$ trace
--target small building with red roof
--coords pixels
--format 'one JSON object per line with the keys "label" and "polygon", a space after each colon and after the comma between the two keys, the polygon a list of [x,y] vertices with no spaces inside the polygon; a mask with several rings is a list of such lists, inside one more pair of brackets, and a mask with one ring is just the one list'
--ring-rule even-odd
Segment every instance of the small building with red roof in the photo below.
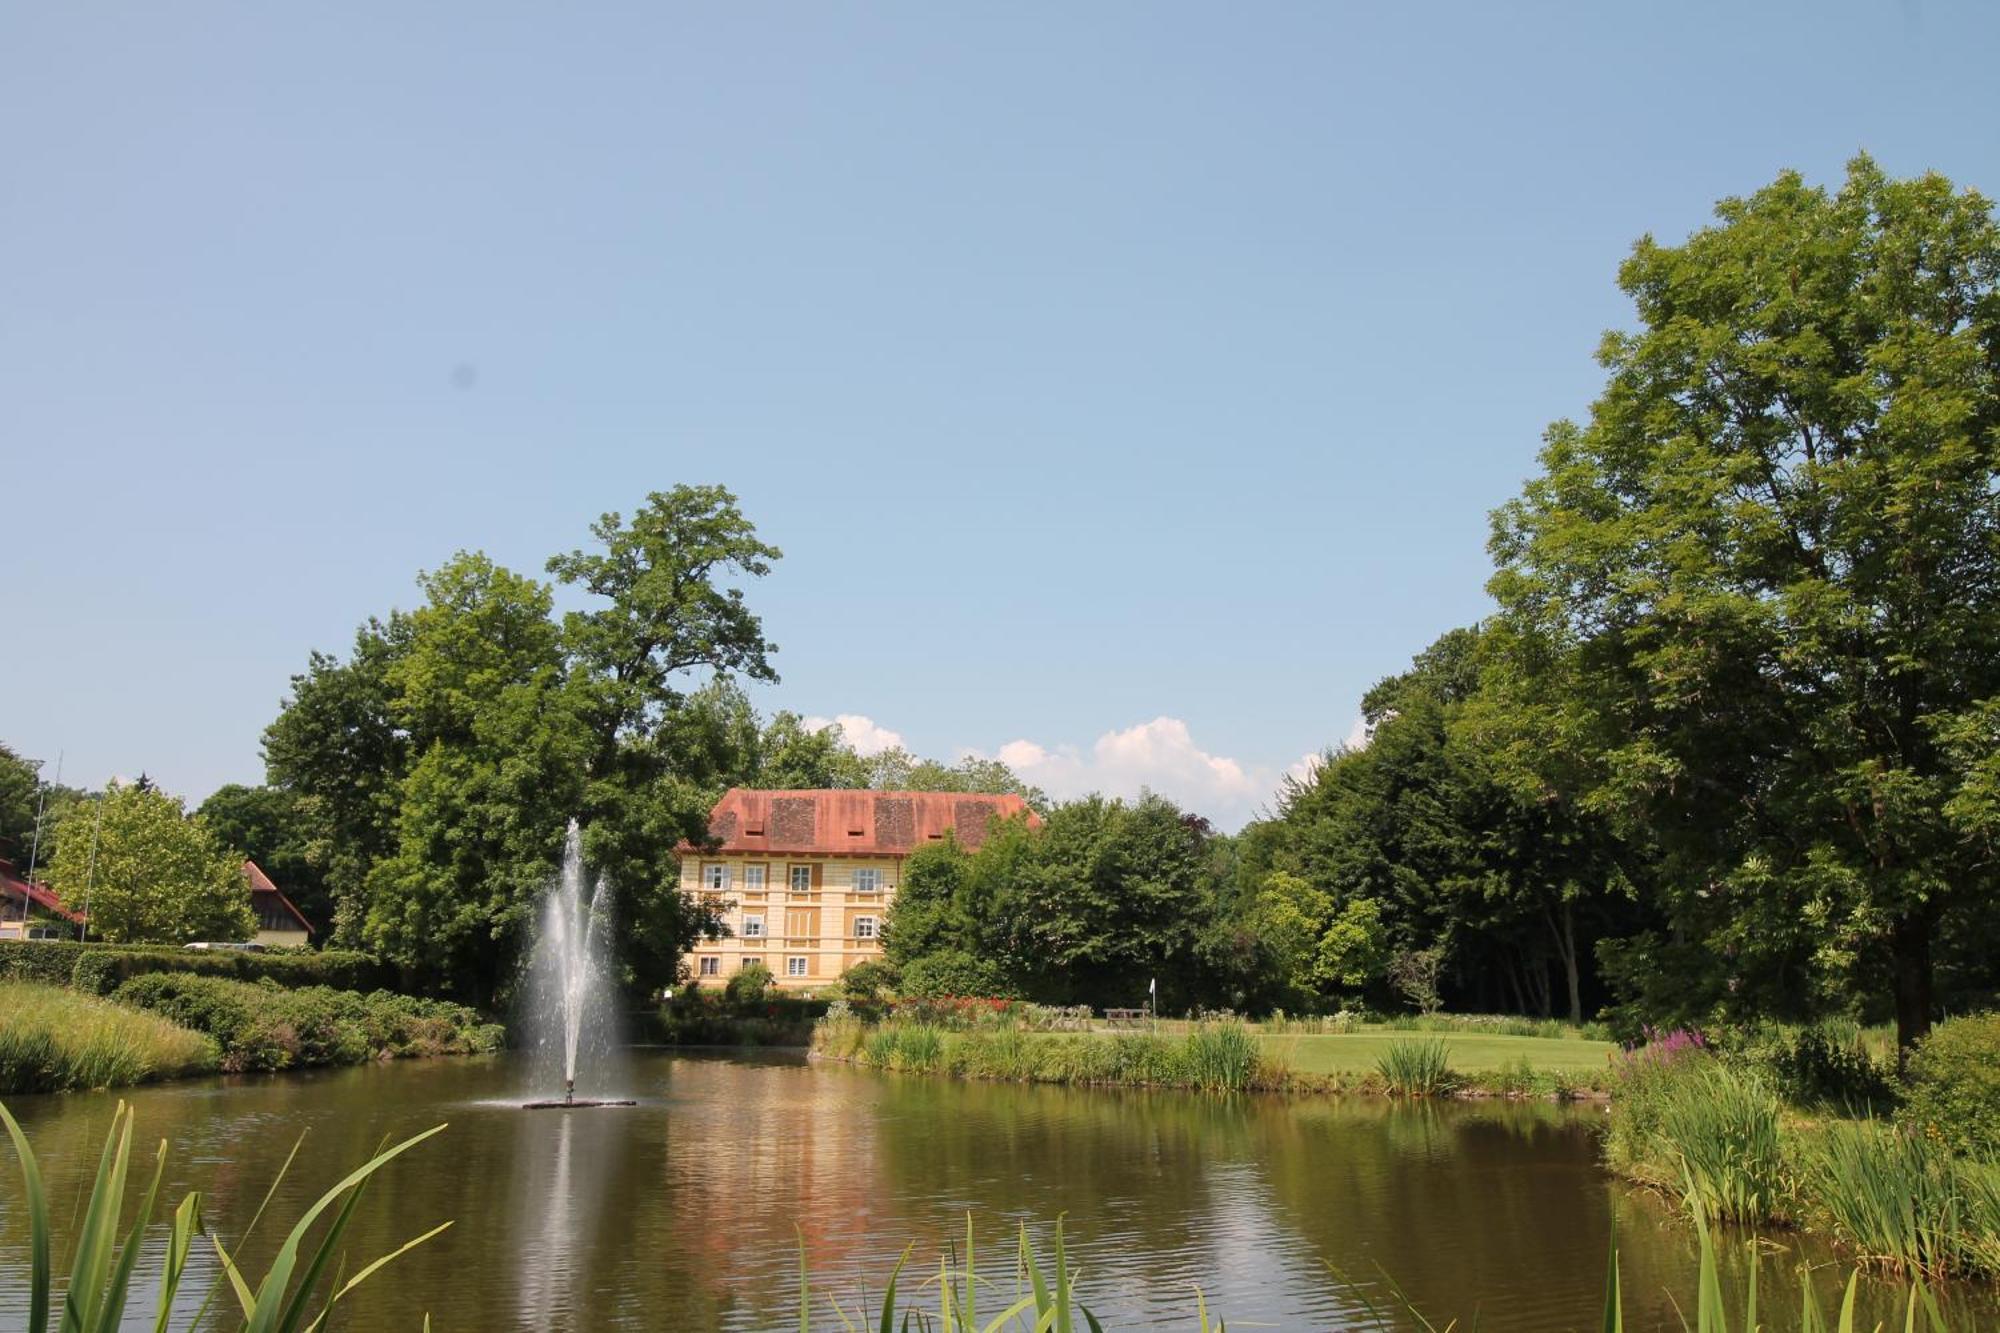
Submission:
{"label": "small building with red roof", "polygon": [[28,881],[9,860],[0,859],[0,939],[47,938],[77,938],[85,919],[82,914],[70,909],[44,884]]}
{"label": "small building with red roof", "polygon": [[250,889],[253,912],[256,918],[255,943],[276,947],[301,946],[308,943],[312,934],[312,926],[290,900],[254,861],[246,859],[242,867]]}
{"label": "small building with red roof", "polygon": [[733,788],[711,811],[708,843],[681,845],[681,891],[720,910],[729,937],[698,944],[690,962],[697,981],[713,985],[754,964],[763,964],[786,990],[810,990],[830,985],[853,965],[882,958],[882,928],[907,856],[950,835],[968,849],[982,845],[995,821],[1021,817],[1034,827],[1041,823],[1019,795],[954,792],[903,792],[860,790],[760,790]]}

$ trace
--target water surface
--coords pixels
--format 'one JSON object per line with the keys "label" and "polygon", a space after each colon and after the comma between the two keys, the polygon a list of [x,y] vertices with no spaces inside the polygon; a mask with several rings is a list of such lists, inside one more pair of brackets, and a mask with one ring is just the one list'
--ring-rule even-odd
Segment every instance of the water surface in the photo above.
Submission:
{"label": "water surface", "polygon": [[[1025,1219],[1045,1255],[1059,1214],[1090,1305],[1113,1327],[1188,1327],[1196,1284],[1234,1328],[1368,1328],[1359,1295],[1382,1301],[1384,1272],[1431,1315],[1472,1315],[1489,1331],[1595,1328],[1614,1219],[1632,1329],[1681,1327],[1668,1293],[1685,1303],[1693,1290],[1693,1242],[1665,1209],[1600,1172],[1593,1123],[1604,1112],[1536,1104],[1399,1104],[1377,1099],[1301,1100],[974,1084],[807,1064],[797,1056],[711,1056],[641,1052],[630,1066],[636,1109],[523,1113],[524,1068],[505,1058],[417,1061],[293,1075],[201,1080],[130,1091],[142,1141],[170,1143],[170,1198],[201,1188],[210,1225],[233,1242],[303,1130],[306,1144],[273,1209],[285,1222],[382,1142],[446,1121],[451,1128],[391,1166],[360,1212],[352,1257],[361,1262],[449,1218],[453,1228],[361,1289],[340,1327],[360,1333],[418,1328],[426,1310],[444,1330],[796,1328],[797,1242],[802,1233],[818,1286],[849,1306],[878,1287],[906,1243],[918,1242],[913,1267],[928,1274],[973,1213],[982,1269],[1007,1289],[1015,1227]],[[17,1099],[13,1104],[42,1157],[58,1216],[78,1206],[119,1093]],[[0,1328],[18,1324],[24,1237],[12,1170],[0,1198]],[[1797,1251],[1772,1255],[1764,1273],[1795,1309]],[[820,1326],[839,1327],[822,1298]],[[214,1268],[203,1249],[197,1287]]]}

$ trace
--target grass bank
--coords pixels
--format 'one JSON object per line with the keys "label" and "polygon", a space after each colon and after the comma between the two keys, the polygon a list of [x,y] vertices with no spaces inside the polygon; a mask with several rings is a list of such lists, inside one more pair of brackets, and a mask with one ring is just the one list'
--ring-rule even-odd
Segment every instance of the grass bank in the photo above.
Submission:
{"label": "grass bank", "polygon": [[1119,1033],[1049,1034],[1008,1027],[955,1031],[928,1023],[869,1024],[849,1015],[833,1014],[814,1029],[812,1048],[816,1056],[882,1069],[983,1079],[1081,1085],[1118,1085],[1224,1091],[1283,1088],[1292,1074],[1240,1023],[1201,1024],[1182,1034]]}
{"label": "grass bank", "polygon": [[1601,1093],[1608,1084],[1614,1044],[1575,1036],[1543,1037],[1444,1029],[1271,1033],[1234,1020],[1163,1023],[1160,1031],[1103,1030],[1052,1033],[1011,1021],[1006,1014],[971,1025],[897,1018],[874,1024],[835,1010],[814,1029],[812,1047],[816,1056],[877,1068],[1011,1081],[1183,1088],[1238,1088],[1297,1093],[1361,1092],[1412,1095],[1496,1095],[1567,1098]]}
{"label": "grass bank", "polygon": [[9,1092],[49,1092],[117,1086],[210,1071],[218,1067],[221,1052],[214,1041],[158,1015],[141,1012],[62,987],[11,982],[0,984],[0,1089]]}

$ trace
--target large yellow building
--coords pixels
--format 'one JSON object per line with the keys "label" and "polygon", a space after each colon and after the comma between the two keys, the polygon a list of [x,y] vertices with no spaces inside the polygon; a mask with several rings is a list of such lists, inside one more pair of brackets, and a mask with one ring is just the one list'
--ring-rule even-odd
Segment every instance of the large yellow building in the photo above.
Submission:
{"label": "large yellow building", "polygon": [[977,848],[994,820],[1025,814],[1038,823],[1019,796],[958,793],[833,790],[786,791],[730,789],[711,813],[709,845],[681,847],[681,889],[720,908],[729,935],[697,946],[689,963],[695,979],[707,985],[723,982],[755,961],[763,964],[786,990],[810,990],[829,985],[851,966],[882,957],[881,932],[907,855],[952,833],[963,847]]}

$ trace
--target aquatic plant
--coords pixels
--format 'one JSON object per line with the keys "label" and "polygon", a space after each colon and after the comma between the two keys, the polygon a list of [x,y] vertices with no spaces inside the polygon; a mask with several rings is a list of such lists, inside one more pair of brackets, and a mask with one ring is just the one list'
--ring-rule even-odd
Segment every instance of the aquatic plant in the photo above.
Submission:
{"label": "aquatic plant", "polygon": [[1241,1021],[1216,1021],[1199,1024],[1185,1039],[1182,1055],[1186,1084],[1205,1091],[1241,1090],[1250,1087],[1258,1072],[1260,1056],[1259,1042]]}
{"label": "aquatic plant", "polygon": [[1400,1040],[1390,1043],[1377,1063],[1377,1072],[1392,1094],[1406,1096],[1435,1096],[1449,1091],[1456,1081],[1450,1067],[1447,1045],[1441,1038]]}
{"label": "aquatic plant", "polygon": [[[324,1325],[335,1305],[387,1264],[447,1229],[449,1221],[364,1265],[343,1280],[344,1269],[327,1276],[369,1178],[396,1157],[446,1128],[442,1124],[378,1153],[319,1198],[300,1218],[278,1249],[262,1279],[252,1287],[218,1237],[209,1236],[249,1333],[311,1333]],[[112,1333],[121,1326],[134,1269],[150,1229],[167,1155],[164,1140],[155,1154],[153,1173],[121,1244],[118,1232],[131,1164],[133,1111],[121,1101],[114,1115],[76,1234],[68,1241],[74,1263],[61,1293],[60,1333]],[[21,1170],[29,1233],[28,1316],[22,1333],[46,1333],[56,1294],[51,1262],[54,1228],[37,1160],[14,1117],[0,1104],[0,1118],[12,1142]],[[189,1193],[173,1211],[158,1285],[155,1333],[165,1333],[196,1233],[202,1232],[199,1193]],[[297,1151],[296,1146],[237,1245],[239,1252],[279,1186]],[[338,1204],[315,1246],[307,1247],[308,1231]],[[208,1308],[206,1300],[192,1322],[198,1327]]]}
{"label": "aquatic plant", "polygon": [[1712,1217],[1753,1224],[1769,1221],[1786,1211],[1785,1167],[1780,1140],[1778,1099],[1758,1073],[1729,1067],[1694,1044],[1669,1055],[1626,1060],[1620,1067],[1613,1093],[1615,1111],[1606,1140],[1609,1163],[1625,1174],[1683,1195],[1692,1204]]}
{"label": "aquatic plant", "polygon": [[0,1093],[47,1092],[113,1087],[214,1069],[219,1059],[216,1043],[163,1017],[129,1009],[94,996],[53,986],[0,982]]}
{"label": "aquatic plant", "polygon": [[1926,1135],[1872,1121],[1832,1123],[1799,1138],[1797,1151],[1801,1195],[1816,1221],[1868,1261],[1899,1271],[1937,1275],[2000,1272],[2000,1164],[1953,1155],[1945,1145]]}

